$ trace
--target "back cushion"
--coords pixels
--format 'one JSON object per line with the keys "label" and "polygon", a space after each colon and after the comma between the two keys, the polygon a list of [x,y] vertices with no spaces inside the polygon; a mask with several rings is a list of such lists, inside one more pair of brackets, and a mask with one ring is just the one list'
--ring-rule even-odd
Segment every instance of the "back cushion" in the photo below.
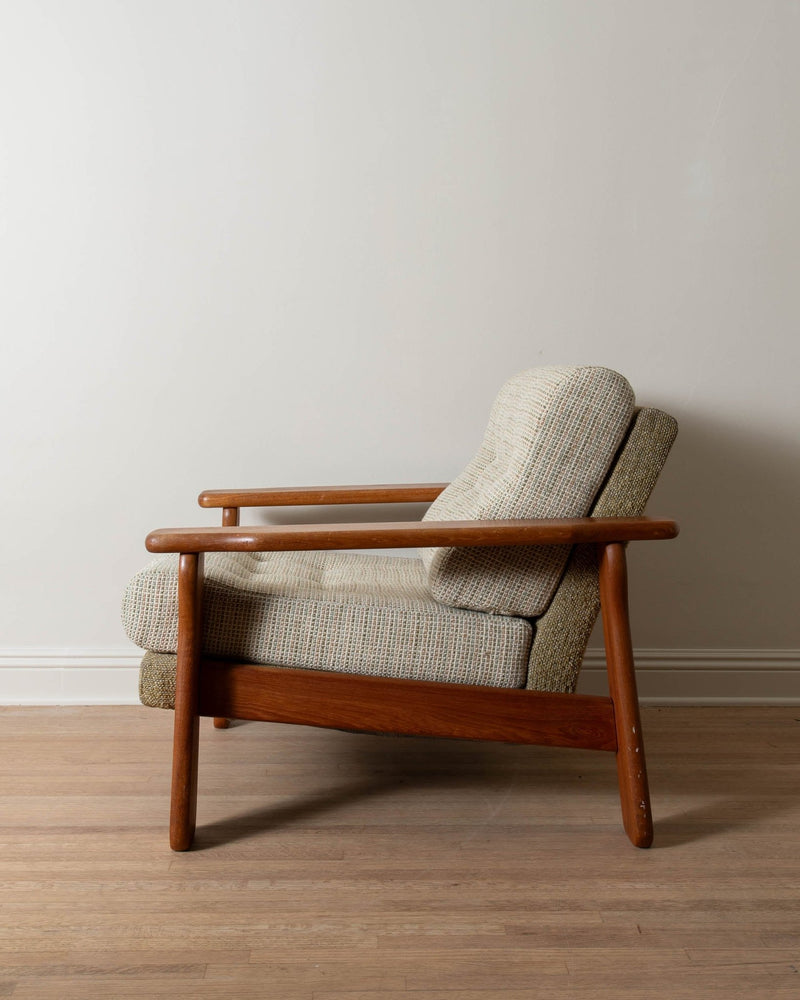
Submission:
{"label": "back cushion", "polygon": [[[619,374],[606,368],[582,366],[532,368],[513,377],[503,386],[492,408],[488,428],[478,454],[429,508],[424,520],[457,520],[584,516],[588,512],[627,429],[634,410],[634,394],[628,382]],[[437,548],[422,550],[432,596],[448,605],[501,614],[536,617],[544,612],[557,586],[570,551],[569,545],[487,548]]]}

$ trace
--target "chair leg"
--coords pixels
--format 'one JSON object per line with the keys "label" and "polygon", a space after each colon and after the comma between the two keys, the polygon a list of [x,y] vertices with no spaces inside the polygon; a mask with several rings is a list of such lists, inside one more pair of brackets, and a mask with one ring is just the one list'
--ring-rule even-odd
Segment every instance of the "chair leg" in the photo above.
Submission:
{"label": "chair leg", "polygon": [[196,822],[199,725],[197,710],[202,619],[203,555],[194,553],[180,554],[179,569],[179,622],[174,727],[170,830],[170,847],[177,852],[190,849],[193,840]]}
{"label": "chair leg", "polygon": [[600,593],[610,694],[614,708],[617,743],[616,756],[623,822],[627,835],[635,846],[645,848],[652,844],[653,828],[629,621],[625,549],[622,543],[611,543],[600,547]]}

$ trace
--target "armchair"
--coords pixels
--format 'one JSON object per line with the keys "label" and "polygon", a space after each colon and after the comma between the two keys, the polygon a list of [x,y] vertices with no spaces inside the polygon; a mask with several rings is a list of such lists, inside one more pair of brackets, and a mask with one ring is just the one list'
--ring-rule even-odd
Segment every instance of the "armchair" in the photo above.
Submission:
{"label": "armchair", "polygon": [[[175,851],[190,848],[195,831],[199,717],[252,719],[375,732],[489,740],[605,750],[616,756],[624,828],[635,846],[649,847],[653,834],[627,607],[626,542],[672,538],[678,530],[674,521],[640,516],[677,431],[674,420],[657,410],[635,408],[632,390],[621,376],[602,368],[534,368],[510,379],[496,399],[483,446],[454,483],[215,491],[200,493],[200,506],[222,508],[222,527],[163,529],[151,532],[145,545],[159,557],[130,582],[122,613],[129,637],[145,649],[139,688],[144,704],[175,709],[170,844]],[[239,509],[244,506],[405,502],[433,502],[423,521],[239,527]],[[602,613],[609,679],[609,698],[574,694],[584,649],[599,609]],[[423,557],[409,559],[340,550],[420,547]]]}

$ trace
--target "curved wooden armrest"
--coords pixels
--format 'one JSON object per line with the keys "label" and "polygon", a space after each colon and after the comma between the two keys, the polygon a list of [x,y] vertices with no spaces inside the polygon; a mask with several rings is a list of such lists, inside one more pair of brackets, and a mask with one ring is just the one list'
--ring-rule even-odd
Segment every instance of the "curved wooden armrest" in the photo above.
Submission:
{"label": "curved wooden armrest", "polygon": [[254,489],[232,490],[206,490],[199,495],[198,502],[201,507],[212,508],[263,506],[331,505],[338,504],[421,502],[432,502],[446,487],[448,483],[424,483],[420,484],[394,484]]}
{"label": "curved wooden armrest", "polygon": [[146,548],[152,552],[277,551],[452,546],[555,545],[594,542],[602,543],[674,538],[678,532],[678,525],[672,520],[641,517],[619,518],[588,518],[475,521],[427,521],[348,524],[275,525],[248,527],[215,527],[160,529],[148,534]]}

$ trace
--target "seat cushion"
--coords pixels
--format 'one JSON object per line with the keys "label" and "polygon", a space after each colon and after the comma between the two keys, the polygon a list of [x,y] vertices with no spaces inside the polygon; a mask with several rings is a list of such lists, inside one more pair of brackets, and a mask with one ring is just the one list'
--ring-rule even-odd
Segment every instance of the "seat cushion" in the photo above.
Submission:
{"label": "seat cushion", "polygon": [[[516,375],[503,386],[493,406],[486,435],[478,452],[464,471],[441,494],[425,514],[425,520],[447,520],[576,517],[587,514],[630,423],[634,408],[634,393],[624,377],[608,369],[584,366],[534,368]],[[424,549],[422,553],[432,595],[439,601],[452,606],[507,615],[537,617],[545,611],[560,580],[569,554],[570,546],[530,547]]]}
{"label": "seat cushion", "polygon": [[[203,649],[206,655],[278,666],[321,669],[362,674],[506,687],[524,687],[533,628],[525,619],[492,616],[439,604],[430,594],[420,559],[334,552],[209,553],[205,558],[204,627]],[[129,638],[142,648],[160,653],[177,652],[177,556],[167,555],[156,558],[130,581],[123,601],[123,622]]]}

